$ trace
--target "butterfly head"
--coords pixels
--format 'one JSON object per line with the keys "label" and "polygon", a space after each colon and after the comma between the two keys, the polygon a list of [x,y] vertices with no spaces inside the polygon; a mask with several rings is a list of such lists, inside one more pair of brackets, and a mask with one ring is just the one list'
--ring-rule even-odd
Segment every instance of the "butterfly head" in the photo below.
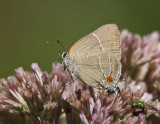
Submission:
{"label": "butterfly head", "polygon": [[63,60],[67,55],[68,57],[68,52],[63,52],[62,55]]}

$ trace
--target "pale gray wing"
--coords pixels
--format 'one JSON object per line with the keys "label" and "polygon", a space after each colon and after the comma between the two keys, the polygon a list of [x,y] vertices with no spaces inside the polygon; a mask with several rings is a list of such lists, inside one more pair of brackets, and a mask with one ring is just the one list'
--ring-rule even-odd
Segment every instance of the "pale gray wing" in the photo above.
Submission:
{"label": "pale gray wing", "polygon": [[[107,77],[110,76],[113,78],[113,82],[110,83],[112,83],[116,82],[117,78],[117,76],[121,73],[120,71],[121,65],[120,60],[121,56],[120,45],[120,33],[116,25],[114,24],[109,24],[107,25],[101,26],[101,27],[84,37],[74,44],[71,48],[69,52],[69,56],[73,58],[73,60],[78,68],[77,72],[77,76],[87,84],[94,87],[99,88],[102,82],[102,80],[106,80]],[[105,82],[106,83],[101,86],[106,86],[108,82]],[[103,77],[105,73],[106,77]]]}
{"label": "pale gray wing", "polygon": [[[115,57],[112,53],[112,56],[104,53],[99,53],[99,56],[98,54],[95,56],[87,56],[89,57],[83,56],[79,57],[75,56],[74,63],[75,61],[77,68],[78,66],[77,74],[76,76],[87,84],[94,87],[99,89],[100,87],[102,88],[106,87],[107,83],[110,83],[105,79],[110,76],[113,78],[113,82],[111,82],[114,87],[114,84],[117,80],[118,76],[121,72],[120,67],[121,69],[121,64],[119,59],[116,55]],[[104,84],[103,84],[102,80],[106,80]],[[104,73],[105,75],[107,77],[104,77]],[[111,66],[110,64],[111,62]]]}
{"label": "pale gray wing", "polygon": [[113,24],[109,24],[102,26],[96,30],[82,38],[78,41],[70,48],[69,53],[70,56],[74,56],[74,54],[80,53],[84,52],[83,53],[89,54],[94,52],[98,52],[107,51],[109,53],[119,53],[120,51],[120,33],[118,29],[117,25]]}

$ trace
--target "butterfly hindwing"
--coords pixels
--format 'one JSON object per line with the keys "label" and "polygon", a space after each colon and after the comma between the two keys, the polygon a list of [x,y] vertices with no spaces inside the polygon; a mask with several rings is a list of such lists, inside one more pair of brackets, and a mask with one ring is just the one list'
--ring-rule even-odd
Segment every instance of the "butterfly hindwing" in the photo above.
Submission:
{"label": "butterfly hindwing", "polygon": [[[111,76],[113,79],[112,85],[114,85],[114,81],[115,83],[117,79],[117,75],[120,74],[120,68],[121,64],[118,58],[117,57],[106,54],[99,54],[99,56],[89,56],[87,57],[83,56],[75,58],[74,60],[78,69],[77,74],[77,76],[89,85],[90,85],[97,88],[102,88],[106,87],[108,82],[104,76],[104,73],[106,77]],[[110,68],[109,59],[110,58],[111,66]],[[102,80],[105,80],[103,85]],[[101,83],[101,85],[98,84]],[[102,84],[103,86],[103,87],[101,86]]]}

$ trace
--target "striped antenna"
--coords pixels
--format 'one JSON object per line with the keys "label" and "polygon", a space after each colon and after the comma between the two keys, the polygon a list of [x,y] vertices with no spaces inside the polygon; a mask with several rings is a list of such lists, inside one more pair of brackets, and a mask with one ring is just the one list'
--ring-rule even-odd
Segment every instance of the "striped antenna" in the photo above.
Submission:
{"label": "striped antenna", "polygon": [[59,40],[57,38],[56,40],[60,45],[63,49],[65,52],[66,50]]}
{"label": "striped antenna", "polygon": [[[46,43],[59,49],[57,46],[52,43],[48,41],[46,41]],[[60,50],[59,52],[62,54],[62,52]]]}

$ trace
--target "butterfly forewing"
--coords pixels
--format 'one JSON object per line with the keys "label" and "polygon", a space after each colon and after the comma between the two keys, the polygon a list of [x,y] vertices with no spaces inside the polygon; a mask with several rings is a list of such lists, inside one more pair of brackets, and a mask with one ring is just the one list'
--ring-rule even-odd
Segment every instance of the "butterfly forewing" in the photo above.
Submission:
{"label": "butterfly forewing", "polygon": [[70,52],[70,56],[74,55],[75,54],[85,52],[85,53],[102,52],[103,50],[108,52],[111,53],[119,53],[120,49],[120,33],[118,29],[117,25],[113,24],[109,24],[107,25],[101,26],[101,27],[89,34],[82,38],[77,42],[75,43],[73,47],[71,47]]}
{"label": "butterfly forewing", "polygon": [[107,82],[106,78],[110,76],[113,78],[113,81],[109,83],[114,86],[118,76],[121,72],[121,65],[120,61],[121,57],[120,44],[120,33],[116,25],[114,24],[109,24],[101,27],[81,39],[77,42],[75,44],[69,51],[69,55],[72,59],[76,65],[77,69],[77,73],[76,76],[80,79],[87,84],[96,88],[104,88],[106,87],[108,82]]}

